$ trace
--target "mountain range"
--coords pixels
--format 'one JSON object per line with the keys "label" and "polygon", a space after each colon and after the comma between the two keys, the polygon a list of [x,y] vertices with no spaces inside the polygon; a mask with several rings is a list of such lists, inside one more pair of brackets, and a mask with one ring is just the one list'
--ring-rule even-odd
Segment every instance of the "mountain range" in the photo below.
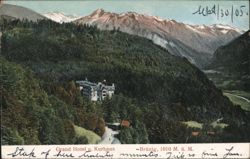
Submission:
{"label": "mountain range", "polygon": [[119,14],[115,13],[107,12],[102,9],[98,9],[88,16],[83,17],[73,22],[77,24],[82,24],[97,25],[98,28],[102,30],[108,30],[117,29],[123,32],[147,38],[151,40],[155,43],[167,49],[171,53],[175,55],[182,56],[186,57],[189,61],[195,64],[200,68],[204,66],[209,60],[212,56],[215,50],[220,46],[224,45],[241,34],[241,31],[235,28],[229,26],[223,25],[213,25],[209,26],[203,25],[192,25],[186,24],[172,20],[162,19],[158,17],[140,14],[134,12],[130,12]]}
{"label": "mountain range", "polygon": [[111,30],[116,29],[123,32],[144,37],[151,40],[156,44],[161,46],[169,51],[171,54],[185,57],[192,63],[201,68],[207,65],[210,61],[214,52],[217,48],[226,44],[237,37],[242,34],[241,30],[229,26],[216,24],[208,26],[204,25],[192,25],[186,24],[173,20],[163,19],[159,17],[140,14],[133,12],[129,12],[120,14],[107,12],[102,9],[98,9],[89,15],[81,17],[68,15],[58,12],[52,12],[41,15],[29,9],[13,5],[5,4],[1,6],[0,12],[0,16],[5,16],[21,19],[26,19],[34,21],[47,18],[59,23],[70,22],[80,25],[95,25],[102,30]]}

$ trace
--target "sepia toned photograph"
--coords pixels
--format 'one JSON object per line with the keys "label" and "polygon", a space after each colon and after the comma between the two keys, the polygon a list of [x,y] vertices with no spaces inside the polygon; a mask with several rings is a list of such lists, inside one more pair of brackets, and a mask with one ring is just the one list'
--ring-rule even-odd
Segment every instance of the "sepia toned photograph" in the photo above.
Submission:
{"label": "sepia toned photograph", "polygon": [[226,0],[222,1],[156,0],[52,0],[48,1],[38,0],[1,0],[0,9],[0,23],[1,101],[1,145],[56,145],[123,144],[223,143],[250,143],[250,42],[249,19],[249,1],[238,1]]}

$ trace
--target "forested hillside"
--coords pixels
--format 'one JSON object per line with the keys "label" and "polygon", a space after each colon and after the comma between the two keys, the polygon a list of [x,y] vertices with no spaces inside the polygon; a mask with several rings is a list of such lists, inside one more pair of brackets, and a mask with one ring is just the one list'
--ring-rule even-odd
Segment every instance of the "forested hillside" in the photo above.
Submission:
{"label": "forested hillside", "polygon": [[[58,87],[59,90],[63,92],[71,99],[66,102],[73,102],[75,103],[69,106],[65,101],[61,100],[59,96],[49,95],[40,87],[40,80],[35,79],[31,71],[23,69],[20,65],[8,62],[1,58],[1,64],[3,68],[1,83],[3,87],[1,91],[2,101],[1,99],[2,107],[1,111],[2,117],[1,129],[4,137],[2,139],[3,144],[71,144],[77,144],[79,140],[84,141],[81,143],[89,143],[84,136],[79,138],[75,135],[73,122],[78,125],[85,126],[89,124],[88,121],[94,118],[99,120],[91,127],[96,127],[99,122],[103,120],[96,110],[88,110],[88,116],[86,116],[86,107],[93,105],[84,103],[79,95],[76,91],[76,87],[74,87],[74,83],[69,83],[68,90]],[[71,92],[74,91],[74,96],[68,94],[67,92]],[[103,130],[103,127],[99,128]]]}
{"label": "forested hillside", "polygon": [[[149,40],[136,36],[126,34],[117,30],[107,31],[101,31],[94,27],[69,24],[59,24],[46,20],[41,21],[37,23],[33,22],[13,20],[9,21],[4,20],[3,25],[1,64],[3,62],[3,82],[4,88],[2,92],[4,107],[3,111],[4,117],[3,125],[5,141],[6,144],[16,144],[14,140],[8,141],[14,138],[26,144],[80,143],[87,143],[86,138],[74,138],[74,124],[92,131],[101,136],[106,122],[113,122],[128,118],[133,127],[122,129],[119,139],[124,143],[162,143],[185,142],[220,142],[249,141],[249,114],[238,107],[234,107],[232,103],[222,95],[221,91],[214,86],[200,70],[183,58],[173,56],[166,50],[154,44]],[[105,80],[116,84],[116,94],[112,99],[97,103],[91,102],[81,96],[74,81],[86,78],[95,82]],[[186,127],[182,122],[193,120],[207,125],[218,118],[223,118],[223,122],[229,125],[226,129],[215,129],[208,126],[203,128],[204,134],[194,141],[189,133],[194,130]],[[217,137],[210,137],[204,133],[209,130],[218,131]],[[33,138],[26,138],[31,133]],[[16,116],[11,113],[20,114]],[[64,135],[66,137],[58,139]]]}
{"label": "forested hillside", "polygon": [[[83,99],[73,81],[66,84],[65,87],[61,86],[54,86],[53,95],[48,95],[39,85],[40,81],[34,78],[34,77],[30,71],[24,69],[19,65],[13,64],[1,58],[1,63],[3,67],[2,81],[3,87],[1,92],[2,100],[2,122],[1,129],[3,133],[3,144],[86,144],[90,143],[95,144],[98,142],[90,142],[94,139],[88,137],[99,135],[99,139],[103,135],[105,127],[105,122],[103,118],[103,114],[109,122],[115,120],[112,115],[114,110],[110,111],[110,104],[107,102],[102,105],[89,102],[87,99]],[[147,133],[143,124],[136,120],[136,117],[130,120],[135,122],[135,127],[125,131],[120,135],[130,134],[130,131],[137,136],[131,143],[148,143]],[[125,110],[130,114],[130,118],[135,115],[133,112],[136,106],[131,106],[131,103],[125,103],[128,101],[123,97],[116,96],[113,102],[119,107],[118,103],[126,104],[130,110]],[[77,130],[75,132],[75,125],[83,127],[94,132],[91,133],[79,135]],[[123,143],[129,142],[125,137],[120,139]]]}

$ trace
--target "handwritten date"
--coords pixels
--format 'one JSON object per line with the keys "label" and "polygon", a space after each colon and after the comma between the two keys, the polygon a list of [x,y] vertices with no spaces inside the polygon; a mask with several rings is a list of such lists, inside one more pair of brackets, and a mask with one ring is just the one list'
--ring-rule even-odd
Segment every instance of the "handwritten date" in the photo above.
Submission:
{"label": "handwritten date", "polygon": [[194,12],[191,14],[196,15],[208,16],[212,15],[217,16],[217,20],[221,19],[219,18],[229,17],[231,18],[231,22],[233,22],[235,17],[239,17],[248,16],[249,14],[249,12],[247,10],[246,5],[240,5],[239,7],[235,7],[233,4],[231,7],[224,8],[226,7],[221,7],[218,3],[218,5],[213,4],[215,5],[209,6],[205,6],[199,5],[198,9]]}

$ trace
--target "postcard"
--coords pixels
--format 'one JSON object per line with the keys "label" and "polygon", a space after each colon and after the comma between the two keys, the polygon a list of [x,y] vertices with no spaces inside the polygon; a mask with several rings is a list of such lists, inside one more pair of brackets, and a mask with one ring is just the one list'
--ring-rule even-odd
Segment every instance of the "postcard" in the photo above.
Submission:
{"label": "postcard", "polygon": [[250,158],[250,55],[249,0],[207,0],[86,0],[0,0],[0,51],[1,71],[1,140],[2,158],[122,158],[169,158],[173,159],[196,158]]}

